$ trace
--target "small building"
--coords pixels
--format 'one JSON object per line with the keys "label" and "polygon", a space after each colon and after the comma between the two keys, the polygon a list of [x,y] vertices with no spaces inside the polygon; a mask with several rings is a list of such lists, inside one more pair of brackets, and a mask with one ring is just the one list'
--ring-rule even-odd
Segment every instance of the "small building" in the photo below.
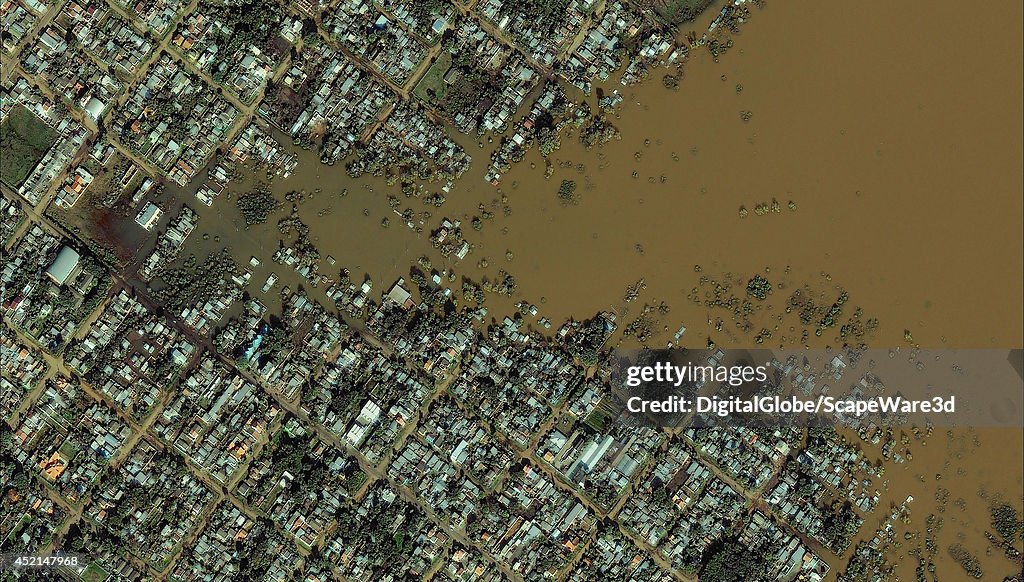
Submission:
{"label": "small building", "polygon": [[155,227],[163,213],[161,209],[151,202],[150,201],[138,214],[135,220],[141,227],[148,231],[153,229]]}
{"label": "small building", "polygon": [[397,305],[405,309],[411,308],[414,304],[411,298],[411,294],[401,286],[404,281],[399,280],[385,297]]}
{"label": "small building", "polygon": [[69,182],[64,185],[58,192],[53,202],[59,207],[67,209],[73,207],[77,201],[94,179],[93,175],[84,168],[79,167],[72,176],[69,177]]}
{"label": "small building", "polygon": [[442,33],[447,26],[447,21],[444,17],[439,17],[435,19],[432,25],[432,31],[435,35]]}
{"label": "small building", "polygon": [[52,281],[58,285],[62,285],[77,271],[80,261],[80,255],[73,249],[65,245],[61,248],[53,262],[47,269],[45,273]]}
{"label": "small building", "polygon": [[461,74],[458,68],[453,65],[445,74],[443,77],[443,80],[446,84],[451,85],[455,84],[460,78]]}
{"label": "small building", "polygon": [[103,102],[92,96],[84,107],[85,112],[94,122],[99,120],[102,116],[106,106]]}

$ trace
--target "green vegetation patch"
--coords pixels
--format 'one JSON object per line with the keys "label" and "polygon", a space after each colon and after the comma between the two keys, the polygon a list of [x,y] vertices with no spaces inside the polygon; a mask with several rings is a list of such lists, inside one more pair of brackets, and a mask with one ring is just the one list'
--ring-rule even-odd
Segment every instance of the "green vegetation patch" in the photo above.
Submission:
{"label": "green vegetation patch", "polygon": [[1024,522],[1020,518],[1020,514],[1011,506],[1007,504],[1001,504],[990,508],[993,527],[996,531],[1007,543],[1012,544],[1021,534],[1024,529]]}
{"label": "green vegetation patch", "polygon": [[286,50],[286,44],[277,43],[280,23],[283,17],[283,8],[279,3],[253,0],[244,0],[237,3],[223,3],[215,1],[204,1],[201,5],[203,10],[227,26],[231,33],[219,28],[215,30],[218,55],[225,55],[222,59],[211,59],[207,68],[214,80],[220,82],[227,69],[220,69],[220,64],[225,62],[223,58],[230,58],[234,55],[244,54],[247,49],[246,43],[250,43],[265,52],[269,52],[276,58]]}
{"label": "green vegetation patch", "polygon": [[255,189],[242,195],[237,198],[237,203],[247,227],[257,224],[261,224],[267,222],[269,215],[277,209],[280,204],[274,197],[270,191],[268,186],[264,184],[259,184]]}
{"label": "green vegetation patch", "polygon": [[576,192],[577,188],[577,183],[573,180],[566,179],[561,181],[558,191],[558,197],[563,205],[576,205],[578,202],[578,196]]}
{"label": "green vegetation patch", "polygon": [[660,20],[665,24],[671,26],[676,26],[693,20],[711,4],[711,0],[662,0],[656,3],[655,10]]}
{"label": "green vegetation patch", "polygon": [[69,439],[60,446],[59,451],[62,456],[69,461],[71,461],[78,454],[78,450],[73,443]]}
{"label": "green vegetation patch", "polygon": [[604,431],[610,421],[616,416],[616,411],[606,397],[599,404],[583,422],[597,431]]}
{"label": "green vegetation patch", "polygon": [[444,99],[447,87],[443,77],[450,68],[452,64],[452,58],[450,52],[443,50],[439,54],[435,62],[431,66],[414,89],[415,96],[426,103],[436,103]]}
{"label": "green vegetation patch", "polygon": [[738,582],[756,578],[757,571],[760,566],[753,548],[742,542],[736,536],[729,536],[712,543],[703,554],[698,576],[701,581],[716,582]]}
{"label": "green vegetation patch", "polygon": [[24,107],[20,105],[14,107],[0,126],[0,154],[2,158],[0,165],[0,181],[12,188],[17,189],[24,181],[56,140],[58,134]]}
{"label": "green vegetation patch", "polygon": [[570,5],[571,0],[525,0],[519,4],[519,10],[526,16],[528,21],[532,21],[537,23],[544,29],[550,31],[556,29],[564,17]]}
{"label": "green vegetation patch", "polygon": [[459,114],[463,114],[478,119],[482,113],[480,109],[481,103],[487,99],[500,94],[502,88],[497,82],[493,72],[481,68],[473,55],[467,52],[461,52],[452,59],[453,69],[447,79],[441,79],[443,94],[437,96],[432,101],[449,116],[454,117]]}
{"label": "green vegetation patch", "polygon": [[108,578],[109,574],[97,564],[94,562],[87,566],[81,575],[81,579],[86,582],[102,582]]}

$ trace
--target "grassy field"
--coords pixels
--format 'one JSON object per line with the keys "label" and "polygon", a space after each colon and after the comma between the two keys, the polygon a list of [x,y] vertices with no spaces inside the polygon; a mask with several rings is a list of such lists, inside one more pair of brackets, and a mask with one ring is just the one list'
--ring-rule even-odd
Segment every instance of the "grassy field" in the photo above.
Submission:
{"label": "grassy field", "polygon": [[78,451],[74,444],[69,441],[65,441],[59,448],[59,452],[70,462],[77,455]]}
{"label": "grassy field", "polygon": [[[437,59],[424,75],[414,89],[414,95],[426,103],[437,103],[443,98],[447,88],[443,78],[445,74],[451,66],[452,62],[451,54],[447,50],[442,50],[439,54]],[[431,95],[431,89],[433,92],[433,98]]]}
{"label": "grassy field", "polygon": [[108,574],[99,566],[95,563],[91,563],[86,567],[81,576],[81,579],[86,582],[102,582],[108,578]]}
{"label": "grassy field", "polygon": [[14,107],[7,118],[0,125],[0,151],[3,159],[0,165],[0,181],[12,188],[17,189],[24,181],[48,149],[53,145],[57,136],[55,132],[24,107],[19,105]]}

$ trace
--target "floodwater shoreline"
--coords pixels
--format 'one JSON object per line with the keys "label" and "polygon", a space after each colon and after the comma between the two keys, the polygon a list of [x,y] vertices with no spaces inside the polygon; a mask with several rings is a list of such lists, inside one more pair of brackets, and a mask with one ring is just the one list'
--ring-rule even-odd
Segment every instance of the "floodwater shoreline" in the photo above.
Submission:
{"label": "floodwater shoreline", "polygon": [[[492,143],[450,133],[475,159],[439,209],[405,196],[381,177],[348,178],[342,163],[324,167],[313,153],[282,142],[300,159],[296,174],[269,183],[279,201],[293,189],[308,193],[297,209],[322,257],[336,257],[337,266],[321,265],[321,272],[335,278],[341,266],[374,279],[376,296],[425,254],[434,266],[477,280],[508,270],[519,284],[513,296],[488,296],[489,319],[513,314],[524,300],[557,325],[568,318],[586,319],[607,308],[617,312],[622,328],[642,319],[651,345],[662,346],[681,325],[688,327],[682,345],[750,347],[761,326],[772,332],[770,342],[829,344],[837,334],[805,338],[791,316],[784,316],[787,296],[802,288],[826,305],[844,292],[880,326],[864,338],[871,347],[919,346],[945,348],[1024,346],[1024,255],[1019,234],[1024,212],[1022,172],[1021,4],[1012,5],[1013,16],[989,10],[965,20],[961,5],[946,0],[922,10],[914,5],[851,6],[833,3],[771,3],[742,28],[732,49],[717,59],[695,49],[677,92],[663,87],[659,68],[642,85],[619,89],[625,98],[612,119],[622,137],[590,151],[569,133],[551,157],[553,172],[546,178],[543,158],[534,149],[494,187],[482,179]],[[885,504],[915,493],[910,525],[898,532],[925,532],[928,514],[946,516],[935,560],[945,578],[961,574],[946,549],[957,542],[979,557],[990,576],[1012,572],[1013,563],[987,552],[988,507],[995,498],[1020,506],[1022,448],[1017,430],[963,429],[912,440],[914,461],[888,467]],[[257,254],[262,264],[253,270],[253,289],[274,272],[282,277],[267,303],[282,285],[305,285],[291,270],[269,259],[283,237],[275,224],[288,210],[275,213],[267,223],[246,228],[234,201],[260,179],[248,175],[206,209],[192,197],[206,175],[186,189],[168,188],[168,195],[200,211],[199,226],[184,250],[201,256],[229,245],[240,266]],[[718,286],[741,298],[754,274],[774,285],[753,330],[739,329],[727,312],[712,306]],[[460,220],[473,249],[461,262],[437,254],[428,235],[446,217]],[[389,193],[399,198],[399,209],[430,212],[419,233],[405,227],[387,203]],[[897,559],[900,578],[913,579],[916,562],[906,554],[921,541],[908,539]],[[563,179],[577,183],[577,203],[563,205],[556,194]],[[494,214],[477,232],[467,226],[482,208]],[[961,502],[946,508],[941,490],[954,491]],[[780,212],[755,212],[777,199]],[[860,533],[870,538],[877,523],[867,521]],[[834,572],[843,560],[829,556]]]}

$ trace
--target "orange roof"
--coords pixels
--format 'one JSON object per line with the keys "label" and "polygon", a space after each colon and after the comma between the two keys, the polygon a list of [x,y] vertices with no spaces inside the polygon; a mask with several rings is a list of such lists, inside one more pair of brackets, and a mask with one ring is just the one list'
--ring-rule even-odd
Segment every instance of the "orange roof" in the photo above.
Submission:
{"label": "orange roof", "polygon": [[46,477],[53,481],[60,477],[66,468],[66,463],[60,455],[59,451],[55,451],[47,460],[40,463],[40,468]]}

